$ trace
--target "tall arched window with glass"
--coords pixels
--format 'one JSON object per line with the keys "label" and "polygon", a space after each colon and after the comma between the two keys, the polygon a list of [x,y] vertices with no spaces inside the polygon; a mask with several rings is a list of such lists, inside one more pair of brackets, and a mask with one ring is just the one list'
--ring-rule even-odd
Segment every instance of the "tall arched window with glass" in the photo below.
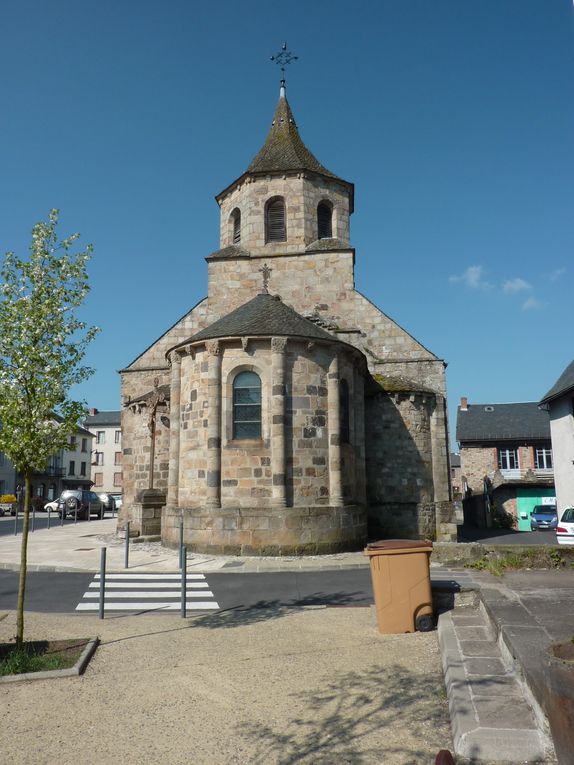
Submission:
{"label": "tall arched window with glass", "polygon": [[350,419],[349,414],[349,390],[347,381],[341,378],[339,386],[340,419],[340,437],[341,443],[350,443],[350,427],[349,423]]}
{"label": "tall arched window with glass", "polygon": [[249,371],[239,372],[233,382],[233,439],[248,439],[261,437],[261,379],[255,372]]}

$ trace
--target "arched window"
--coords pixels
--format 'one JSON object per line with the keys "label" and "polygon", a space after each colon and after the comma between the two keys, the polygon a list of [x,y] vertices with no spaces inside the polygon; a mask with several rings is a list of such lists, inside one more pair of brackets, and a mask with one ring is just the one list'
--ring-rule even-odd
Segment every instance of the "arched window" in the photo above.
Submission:
{"label": "arched window", "polygon": [[241,213],[239,209],[235,208],[232,212],[230,217],[231,223],[232,243],[236,244],[240,243],[241,239]]}
{"label": "arched window", "polygon": [[276,197],[268,200],[265,210],[265,238],[266,242],[281,242],[286,241],[285,203],[283,197]]}
{"label": "arched window", "polygon": [[261,380],[255,372],[249,371],[239,372],[233,382],[233,439],[261,438]]}
{"label": "arched window", "polygon": [[318,204],[317,211],[318,239],[332,238],[332,206],[327,202],[323,201]]}
{"label": "arched window", "polygon": [[349,392],[347,380],[341,379],[339,385],[340,422],[340,437],[341,443],[350,443],[349,411]]}

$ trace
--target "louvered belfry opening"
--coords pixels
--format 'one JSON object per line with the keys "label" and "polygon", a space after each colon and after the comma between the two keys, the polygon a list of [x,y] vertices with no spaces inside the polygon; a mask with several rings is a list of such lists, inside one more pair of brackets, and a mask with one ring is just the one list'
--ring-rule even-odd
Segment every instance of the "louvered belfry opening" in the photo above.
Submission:
{"label": "louvered belfry opening", "polygon": [[241,213],[239,209],[235,208],[231,214],[232,222],[232,238],[233,244],[238,244],[241,240]]}
{"label": "louvered belfry opening", "polygon": [[276,197],[268,201],[266,208],[265,225],[266,230],[265,233],[266,242],[286,242],[285,203],[283,197]]}
{"label": "louvered belfry opening", "polygon": [[326,202],[320,202],[317,208],[318,239],[332,238],[332,209],[330,204]]}

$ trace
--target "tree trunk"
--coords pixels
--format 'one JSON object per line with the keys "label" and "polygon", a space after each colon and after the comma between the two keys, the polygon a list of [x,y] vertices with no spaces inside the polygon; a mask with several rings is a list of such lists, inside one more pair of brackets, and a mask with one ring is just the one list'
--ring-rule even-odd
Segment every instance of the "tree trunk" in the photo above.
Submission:
{"label": "tree trunk", "polygon": [[24,607],[27,567],[27,548],[29,528],[30,500],[30,473],[26,472],[24,476],[24,510],[21,549],[21,554],[19,580],[17,607],[17,623],[16,646],[19,650],[23,645],[24,623]]}

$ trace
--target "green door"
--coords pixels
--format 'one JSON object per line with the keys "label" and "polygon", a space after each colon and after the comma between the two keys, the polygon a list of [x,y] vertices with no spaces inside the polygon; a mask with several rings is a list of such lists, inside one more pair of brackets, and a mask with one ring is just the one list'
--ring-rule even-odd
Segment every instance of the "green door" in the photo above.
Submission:
{"label": "green door", "polygon": [[550,498],[555,500],[555,489],[552,487],[545,488],[541,487],[517,487],[517,494],[518,531],[530,531],[530,516],[535,506],[549,503]]}

